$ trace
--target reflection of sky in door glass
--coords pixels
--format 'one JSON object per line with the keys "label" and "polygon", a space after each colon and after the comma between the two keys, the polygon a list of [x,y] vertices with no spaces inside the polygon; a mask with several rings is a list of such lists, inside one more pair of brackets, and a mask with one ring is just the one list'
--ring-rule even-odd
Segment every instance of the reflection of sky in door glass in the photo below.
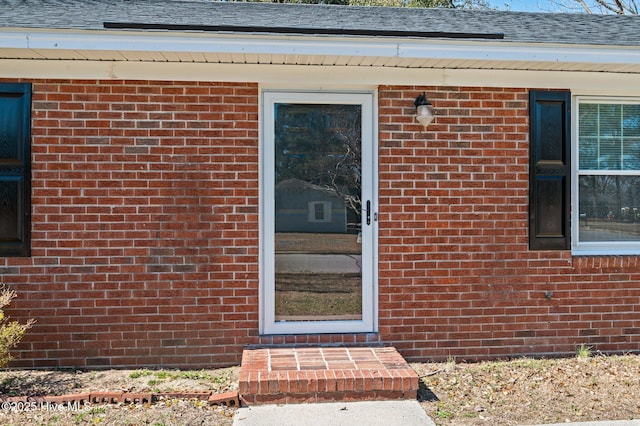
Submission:
{"label": "reflection of sky in door glass", "polygon": [[359,237],[361,177],[361,105],[301,104],[276,104],[275,141],[275,259],[276,321],[349,320],[362,318],[361,250]]}

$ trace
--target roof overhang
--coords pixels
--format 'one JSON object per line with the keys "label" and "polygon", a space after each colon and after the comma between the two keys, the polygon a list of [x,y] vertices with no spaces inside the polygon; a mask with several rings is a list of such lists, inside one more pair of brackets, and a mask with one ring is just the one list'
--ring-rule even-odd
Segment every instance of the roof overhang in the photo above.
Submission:
{"label": "roof overhang", "polygon": [[[531,77],[530,73],[548,72],[554,75],[582,73],[612,74],[635,78],[640,72],[640,47],[601,46],[539,43],[517,43],[486,39],[457,39],[398,37],[256,34],[114,30],[39,30],[15,28],[0,30],[0,62],[26,73],[29,63],[54,62],[66,69],[82,67],[81,63],[94,68],[106,70],[111,78],[128,78],[126,71],[138,64],[169,69],[218,69],[228,69],[237,80],[245,76],[247,81],[264,82],[265,76],[301,67],[319,74],[328,70],[333,74],[349,70],[368,75],[379,84],[407,83],[414,79],[415,72],[435,71],[433,75],[452,76],[461,71],[475,71],[485,75],[503,76],[518,70],[523,80]],[[41,74],[56,67],[34,67],[25,77],[45,77]],[[7,66],[1,66],[0,77],[7,76]],[[240,70],[248,69],[246,75]]]}
{"label": "roof overhang", "polygon": [[333,36],[306,36],[259,34],[230,34],[111,31],[39,31],[19,29],[0,30],[0,59],[94,60],[101,61],[179,62],[232,64],[252,64],[387,67],[396,68],[422,68],[525,70],[632,73],[640,73],[640,47],[616,47],[502,42],[486,40],[464,40],[379,37]]}

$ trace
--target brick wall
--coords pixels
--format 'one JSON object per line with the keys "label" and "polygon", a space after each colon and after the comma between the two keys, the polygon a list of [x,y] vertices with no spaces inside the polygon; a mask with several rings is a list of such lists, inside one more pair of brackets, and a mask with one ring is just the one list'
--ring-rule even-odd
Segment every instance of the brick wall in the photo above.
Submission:
{"label": "brick wall", "polygon": [[173,82],[121,81],[35,81],[33,85],[32,142],[32,258],[0,258],[0,277],[19,292],[10,314],[15,318],[36,317],[37,323],[24,339],[16,366],[32,367],[59,366],[158,365],[194,367],[237,363],[243,347],[257,335],[258,317],[258,220],[258,164],[257,85]]}
{"label": "brick wall", "polygon": [[[640,351],[640,267],[637,257],[572,257],[568,251],[528,251],[528,91],[464,87],[381,87],[379,94],[379,207],[379,334],[258,336],[258,87],[252,84],[133,81],[34,81],[32,145],[32,258],[0,258],[0,277],[20,292],[10,312],[15,319],[37,318],[38,323],[22,342],[16,367],[51,367],[164,366],[197,368],[238,363],[245,344],[393,343],[410,360],[454,357],[472,359],[527,354],[571,353],[582,342],[602,351]],[[413,99],[425,89],[438,115],[426,132],[413,118]]]}
{"label": "brick wall", "polygon": [[[640,265],[637,257],[572,257],[568,251],[528,251],[528,91],[524,89],[498,89],[455,87],[380,87],[380,167],[380,232],[379,251],[380,333],[383,340],[394,343],[408,359],[457,357],[471,359],[529,354],[574,353],[577,344],[586,344],[603,351],[640,351]],[[413,99],[425,89],[436,111],[436,118],[426,131],[413,119]]]}

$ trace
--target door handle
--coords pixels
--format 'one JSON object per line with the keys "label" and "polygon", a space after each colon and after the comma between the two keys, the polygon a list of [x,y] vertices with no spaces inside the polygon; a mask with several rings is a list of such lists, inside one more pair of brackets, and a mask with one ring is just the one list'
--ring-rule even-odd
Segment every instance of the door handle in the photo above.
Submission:
{"label": "door handle", "polygon": [[369,225],[371,224],[371,201],[369,200],[367,200],[366,205],[366,224]]}

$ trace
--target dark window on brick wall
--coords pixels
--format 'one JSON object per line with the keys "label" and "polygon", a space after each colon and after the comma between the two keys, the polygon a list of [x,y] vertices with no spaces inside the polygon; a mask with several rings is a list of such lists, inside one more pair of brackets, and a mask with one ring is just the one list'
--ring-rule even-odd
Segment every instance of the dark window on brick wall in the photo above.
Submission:
{"label": "dark window on brick wall", "polygon": [[24,83],[0,83],[0,256],[6,257],[15,256],[30,256],[30,251],[30,136],[31,106],[31,85]]}

